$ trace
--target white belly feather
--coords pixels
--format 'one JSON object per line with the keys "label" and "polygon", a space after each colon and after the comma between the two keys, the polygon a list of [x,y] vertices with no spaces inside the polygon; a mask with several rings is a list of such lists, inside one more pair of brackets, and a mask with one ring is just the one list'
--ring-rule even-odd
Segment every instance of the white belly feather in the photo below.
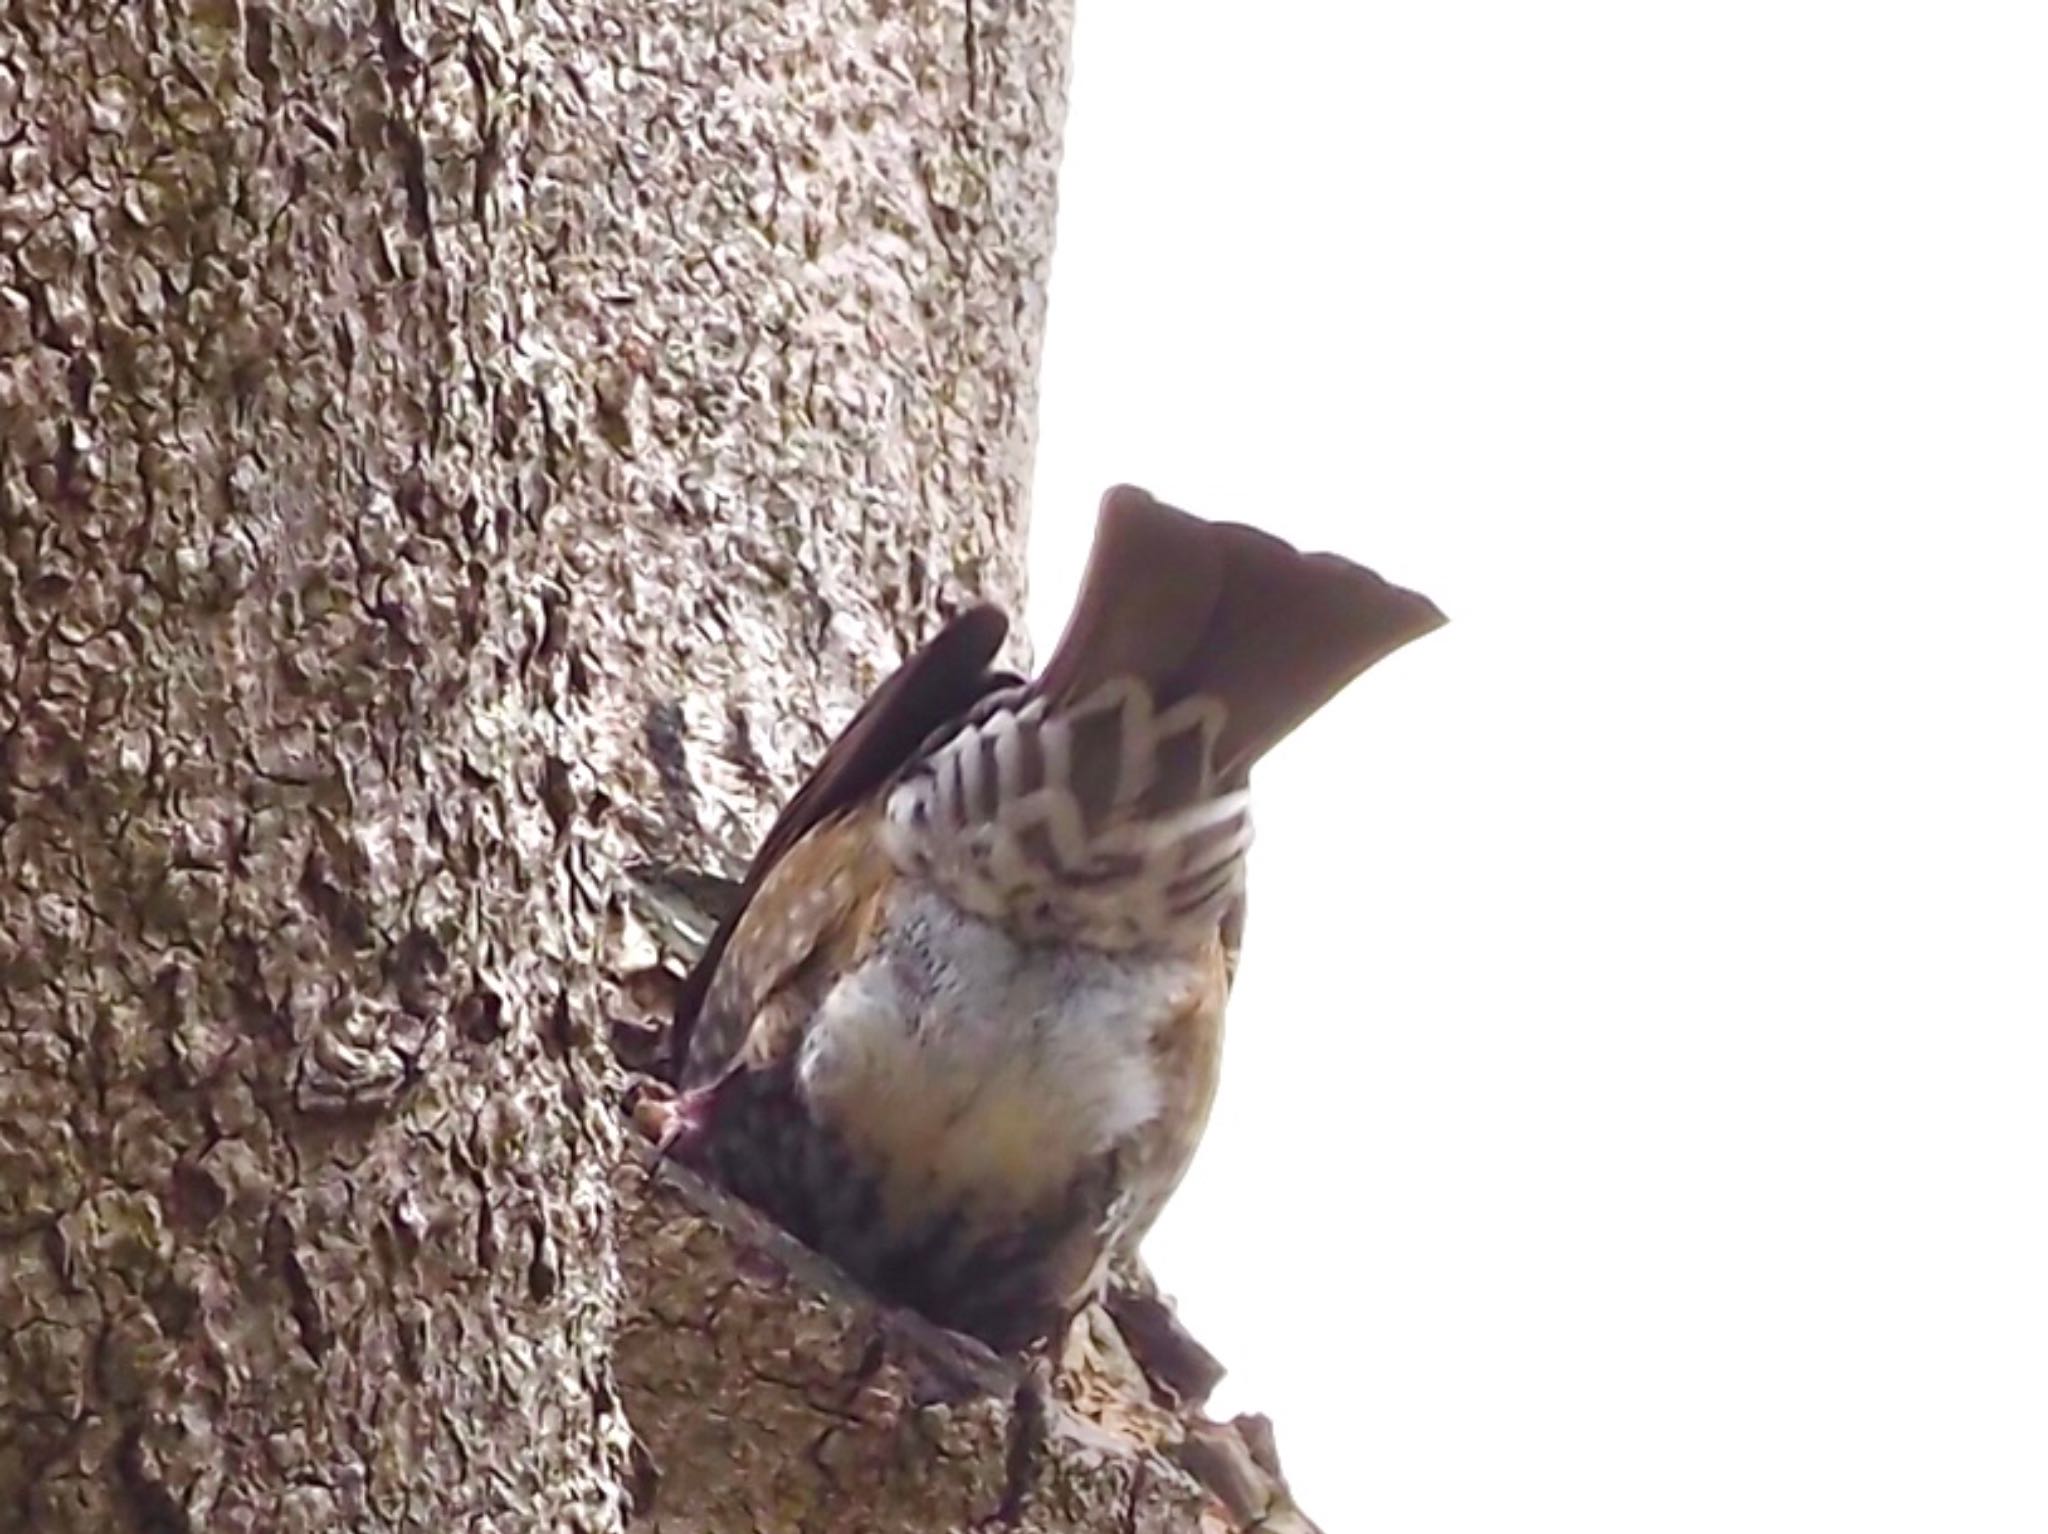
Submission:
{"label": "white belly feather", "polygon": [[1058,944],[1025,944],[915,881],[903,881],[892,896],[872,955],[828,992],[811,1024],[798,1063],[799,1085],[814,1115],[837,1130],[880,1177],[885,1209],[957,1207],[991,1214],[1032,1211],[1062,1196],[1079,1170],[1159,1115],[1163,1096],[1152,1050],[1152,1032],[1181,1011],[1202,980],[1201,964],[1190,956],[1109,954]]}

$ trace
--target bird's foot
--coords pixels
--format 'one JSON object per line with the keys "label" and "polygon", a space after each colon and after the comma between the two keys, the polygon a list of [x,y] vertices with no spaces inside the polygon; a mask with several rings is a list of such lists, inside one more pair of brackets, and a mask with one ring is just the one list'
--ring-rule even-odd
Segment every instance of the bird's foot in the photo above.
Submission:
{"label": "bird's foot", "polygon": [[638,1131],[652,1143],[651,1166],[657,1166],[671,1157],[688,1162],[711,1134],[716,1086],[706,1086],[679,1092],[663,1084],[647,1083],[640,1088],[631,1107],[631,1119]]}

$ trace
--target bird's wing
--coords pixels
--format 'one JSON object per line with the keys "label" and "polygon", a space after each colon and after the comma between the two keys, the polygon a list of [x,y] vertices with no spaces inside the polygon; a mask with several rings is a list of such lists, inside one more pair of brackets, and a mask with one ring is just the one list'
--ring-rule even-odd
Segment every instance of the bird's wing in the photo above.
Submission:
{"label": "bird's wing", "polygon": [[[845,920],[851,899],[809,898],[845,855],[849,812],[873,799],[935,733],[966,713],[991,690],[1018,682],[991,665],[1007,631],[1007,618],[995,607],[978,606],[958,615],[877,689],[826,753],[815,772],[784,808],[756,853],[733,909],[721,921],[678,996],[667,1059],[673,1079],[698,1078],[730,1057],[778,978],[793,971],[833,927]],[[728,966],[726,956],[738,932],[771,918],[785,927],[775,934],[753,934],[745,966]],[[752,920],[757,902],[770,917]]]}
{"label": "bird's wing", "polygon": [[680,1084],[693,1087],[729,1068],[760,1068],[787,1056],[820,998],[812,979],[840,974],[863,950],[892,873],[874,835],[875,812],[870,805],[833,818],[811,828],[766,869],[752,902],[737,914],[730,931],[736,939],[722,954],[707,953],[692,978],[713,962],[687,1042],[687,1062]]}

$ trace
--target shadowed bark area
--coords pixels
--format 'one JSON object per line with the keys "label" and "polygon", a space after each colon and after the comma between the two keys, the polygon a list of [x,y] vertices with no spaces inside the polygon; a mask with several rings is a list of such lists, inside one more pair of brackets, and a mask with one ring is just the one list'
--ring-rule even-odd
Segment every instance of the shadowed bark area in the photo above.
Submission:
{"label": "shadowed bark area", "polygon": [[973,1529],[1160,1531],[1234,1526],[1208,1517],[1209,1500],[1196,1480],[1134,1437],[1108,1432],[1061,1408],[1045,1424],[1017,1367],[905,1314],[881,1311],[822,1261],[701,1185],[665,1178],[642,1197],[625,1187],[627,1284],[642,1300],[621,1330],[617,1370],[628,1400],[648,1403],[635,1420],[656,1475],[640,1529],[663,1532],[715,1528],[825,1531]]}
{"label": "shadowed bark area", "polygon": [[[1118,1269],[1106,1300],[1080,1317],[1052,1361],[1002,1358],[911,1313],[885,1306],[831,1263],[699,1176],[666,1161],[656,1173],[624,1165],[616,1178],[626,1296],[616,1352],[617,1375],[636,1430],[638,1534],[677,1534],[706,1527],[818,1531],[1007,1529],[1026,1533],[1198,1530],[1203,1534],[1316,1534],[1289,1496],[1265,1419],[1210,1420],[1203,1409],[1223,1367],[1182,1328],[1140,1264]],[[698,877],[637,870],[635,896],[611,958],[623,997],[647,1006],[646,1042],[730,893]]]}
{"label": "shadowed bark area", "polygon": [[[895,1379],[894,1343],[847,1352],[859,1305],[766,1284],[718,1219],[615,1192],[622,1147],[608,1026],[642,1007],[614,959],[637,942],[618,871],[650,850],[734,861],[834,725],[946,602],[1015,596],[1066,59],[1066,4],[355,0],[267,6],[236,0],[24,2],[0,14],[0,1287],[0,1526],[42,1530],[619,1529],[638,1511],[666,1528],[729,1527],[814,1478],[789,1527],[828,1527],[819,1488],[876,1487],[875,1438],[821,1432],[808,1381]],[[994,1463],[1010,1463],[1010,1395],[953,1384],[889,1463],[932,1480],[934,1517],[982,1517]],[[1036,1527],[1099,1528],[1137,1450],[1073,1445],[1057,1431],[1041,1496]],[[655,1483],[634,1462],[629,1414],[657,1444],[677,1421],[732,1433],[723,1462],[693,1450]],[[650,704],[673,699],[675,806],[665,815],[640,734]],[[1164,1463],[1119,1509],[1187,1494]],[[798,1428],[745,1428],[801,1397]]]}

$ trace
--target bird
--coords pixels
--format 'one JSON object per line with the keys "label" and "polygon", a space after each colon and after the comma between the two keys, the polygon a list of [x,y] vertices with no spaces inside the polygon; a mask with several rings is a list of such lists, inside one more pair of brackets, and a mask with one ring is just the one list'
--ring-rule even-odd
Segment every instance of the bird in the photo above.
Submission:
{"label": "bird", "polygon": [[682,984],[664,1054],[670,1094],[645,1125],[663,1154],[708,1174],[891,1303],[1008,1354],[1053,1345],[1160,1214],[1196,1151],[1218,1083],[1224,1015],[1243,932],[1250,772],[1258,760],[1368,667],[1446,621],[1431,601],[1335,554],[1310,554],[1249,525],[1200,519],[1127,484],[1105,493],[1073,615],[1043,669],[1030,680],[995,664],[1009,623],[991,604],[962,610],[870,696],[770,828],[705,950]]}

